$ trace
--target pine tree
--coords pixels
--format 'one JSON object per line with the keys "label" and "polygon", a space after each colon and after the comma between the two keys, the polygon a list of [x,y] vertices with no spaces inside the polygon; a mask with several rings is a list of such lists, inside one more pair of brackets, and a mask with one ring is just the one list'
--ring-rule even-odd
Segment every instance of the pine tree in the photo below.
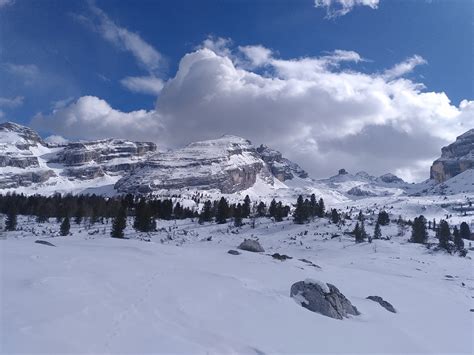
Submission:
{"label": "pine tree", "polygon": [[125,206],[121,206],[117,215],[113,220],[112,224],[111,237],[116,238],[124,238],[124,231],[126,227],[126,210]]}
{"label": "pine tree", "polygon": [[257,216],[260,217],[264,217],[266,214],[266,207],[265,203],[261,201],[257,206]]}
{"label": "pine tree", "polygon": [[426,220],[424,216],[420,215],[420,216],[415,218],[412,225],[412,233],[410,241],[414,243],[418,243],[423,244],[427,242],[428,236],[426,226]]}
{"label": "pine tree", "polygon": [[239,203],[234,209],[234,226],[237,227],[241,227],[242,225],[242,213],[245,207],[244,207]]}
{"label": "pine tree", "polygon": [[227,201],[224,197],[221,197],[217,206],[216,217],[215,216],[216,223],[220,224],[224,224],[227,222],[227,218],[229,210],[229,207]]}
{"label": "pine tree", "polygon": [[244,199],[244,202],[242,206],[242,210],[241,212],[242,218],[247,218],[250,216],[251,210],[251,201],[248,195],[246,195]]}
{"label": "pine tree", "polygon": [[70,220],[68,216],[66,216],[63,220],[60,226],[60,234],[61,236],[65,236],[69,235],[70,229]]}
{"label": "pine tree", "polygon": [[299,195],[293,216],[293,219],[294,223],[299,224],[304,224],[307,220],[308,215],[307,214],[307,207],[305,206],[304,201],[302,195]]}
{"label": "pine tree", "polygon": [[324,201],[321,197],[319,200],[318,207],[318,217],[323,218],[325,214],[325,206]]}
{"label": "pine tree", "polygon": [[374,233],[374,239],[380,239],[382,235],[380,225],[378,221],[377,222],[375,226]]}
{"label": "pine tree", "polygon": [[282,218],[287,215],[281,201],[276,204],[274,218],[275,222],[280,222],[284,219]]}
{"label": "pine tree", "polygon": [[276,211],[277,207],[277,204],[275,199],[272,199],[271,203],[270,204],[268,212],[269,212],[269,216],[275,218]]}
{"label": "pine tree", "polygon": [[357,222],[355,227],[353,231],[353,233],[355,237],[355,242],[358,243],[363,242],[364,240],[364,234],[362,228],[362,226]]}
{"label": "pine tree", "polygon": [[332,209],[331,212],[331,219],[332,223],[336,224],[340,222],[340,216],[337,210],[336,209]]}
{"label": "pine tree", "polygon": [[144,232],[149,232],[156,229],[156,224],[150,207],[146,200],[142,198],[136,207],[135,212],[135,218],[133,226],[137,231]]}
{"label": "pine tree", "polygon": [[208,201],[205,201],[204,205],[199,217],[199,223],[207,222],[211,222],[213,217],[212,214],[212,204],[210,200],[206,200]]}
{"label": "pine tree", "polygon": [[7,213],[6,218],[5,225],[5,229],[8,231],[15,231],[17,226],[17,209],[14,207],[10,207]]}
{"label": "pine tree", "polygon": [[315,217],[315,216],[319,215],[319,206],[317,200],[316,202],[316,197],[314,193],[313,193],[310,198],[310,206],[311,212],[310,210],[311,217]]}
{"label": "pine tree", "polygon": [[450,250],[449,241],[451,234],[449,224],[445,220],[441,220],[439,224],[438,231],[437,235],[439,240],[439,247],[443,249]]}
{"label": "pine tree", "polygon": [[464,249],[464,242],[462,238],[459,230],[457,226],[455,226],[453,231],[454,243],[456,250],[460,251],[460,250]]}
{"label": "pine tree", "polygon": [[462,222],[460,226],[460,232],[459,230],[460,236],[460,238],[465,239],[471,239],[471,232],[469,226],[466,222]]}
{"label": "pine tree", "polygon": [[381,226],[385,226],[389,224],[390,222],[389,216],[387,212],[385,211],[380,211],[378,215],[378,217],[377,221]]}
{"label": "pine tree", "polygon": [[362,212],[362,210],[360,210],[357,218],[359,222],[361,222],[365,220],[365,218]]}

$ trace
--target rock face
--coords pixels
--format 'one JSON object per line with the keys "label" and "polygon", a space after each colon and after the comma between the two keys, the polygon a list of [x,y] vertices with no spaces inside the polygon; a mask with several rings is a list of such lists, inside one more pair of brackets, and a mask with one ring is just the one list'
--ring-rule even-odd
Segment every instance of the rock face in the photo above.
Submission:
{"label": "rock face", "polygon": [[368,296],[367,299],[371,300],[378,303],[384,308],[388,311],[393,313],[397,313],[395,309],[389,302],[385,301],[382,297],[378,296]]}
{"label": "rock face", "polygon": [[245,239],[238,247],[239,249],[248,251],[253,252],[263,252],[265,251],[258,241],[256,240],[249,239]]}
{"label": "rock face", "polygon": [[50,185],[54,191],[54,186],[63,185],[74,187],[74,182],[80,182],[100,178],[107,175],[114,176],[120,176],[136,167],[138,163],[144,160],[151,154],[157,151],[155,143],[138,142],[116,139],[110,139],[97,141],[56,144],[47,144],[33,129],[9,122],[0,124],[0,169],[0,189],[14,189],[22,187]]}
{"label": "rock face", "polygon": [[443,182],[469,169],[474,168],[474,129],[470,129],[470,130],[458,137],[454,143],[442,148],[441,153],[441,157],[435,161],[431,167],[430,173],[430,177],[439,183]]}
{"label": "rock face", "polygon": [[307,279],[307,280],[297,282],[291,286],[290,295],[293,298],[305,308],[309,309],[309,310],[332,318],[339,319],[347,318],[350,315],[358,315],[360,314],[356,307],[351,304],[351,303],[334,285],[315,280]]}
{"label": "rock face", "polygon": [[264,145],[262,145],[256,149],[256,150],[265,163],[268,165],[272,173],[278,180],[283,181],[292,179],[296,176],[303,178],[307,178],[308,174],[299,166],[295,163],[287,159],[282,157],[282,154],[278,151],[271,149]]}

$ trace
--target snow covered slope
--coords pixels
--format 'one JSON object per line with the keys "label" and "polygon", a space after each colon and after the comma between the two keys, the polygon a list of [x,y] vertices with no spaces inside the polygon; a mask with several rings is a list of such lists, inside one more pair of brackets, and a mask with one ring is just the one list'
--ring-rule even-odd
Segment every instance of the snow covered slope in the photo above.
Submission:
{"label": "snow covered slope", "polygon": [[[54,222],[37,226],[22,220],[23,231],[6,233],[6,240],[0,240],[2,295],[1,301],[2,318],[0,338],[1,353],[126,353],[249,354],[382,353],[405,354],[411,353],[472,354],[473,294],[472,260],[430,251],[423,246],[406,243],[407,236],[396,237],[396,226],[382,227],[383,236],[393,235],[392,240],[357,244],[325,220],[301,226],[288,222],[274,223],[262,218],[253,230],[247,225],[238,230],[226,225],[200,225],[189,220],[174,222],[159,221],[160,230],[146,237],[151,242],[144,242],[131,229],[127,230],[128,241],[112,239],[107,236],[109,225],[73,226],[72,236],[50,238],[60,227]],[[309,278],[333,283],[362,313],[344,320],[336,320],[308,311],[289,297],[291,284]],[[226,252],[248,237],[257,237],[267,252],[230,255]],[[365,298],[370,295],[381,296],[394,306],[398,313],[390,313],[374,302]],[[36,244],[32,229],[57,247]],[[277,252],[294,258],[280,262],[268,255]],[[341,237],[330,239],[332,233],[339,233]]]}

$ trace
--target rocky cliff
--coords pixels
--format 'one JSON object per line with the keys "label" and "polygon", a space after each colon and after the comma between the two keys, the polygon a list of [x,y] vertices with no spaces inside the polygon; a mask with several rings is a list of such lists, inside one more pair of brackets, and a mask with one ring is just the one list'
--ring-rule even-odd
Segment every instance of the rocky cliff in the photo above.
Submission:
{"label": "rocky cliff", "polygon": [[148,193],[161,190],[176,190],[189,188],[206,190],[213,189],[219,190],[223,193],[231,193],[249,188],[255,184],[258,174],[269,183],[273,183],[273,176],[265,162],[249,141],[239,137],[231,136],[224,136],[218,139],[192,143],[181,149],[164,153],[157,153],[151,157],[138,168],[128,174],[118,181],[115,187],[119,192],[134,193]]}
{"label": "rocky cliff", "polygon": [[442,148],[441,153],[441,157],[435,161],[431,167],[430,174],[431,179],[434,179],[436,182],[441,183],[469,169],[474,168],[474,129],[470,129],[470,130],[458,137],[454,143]]}

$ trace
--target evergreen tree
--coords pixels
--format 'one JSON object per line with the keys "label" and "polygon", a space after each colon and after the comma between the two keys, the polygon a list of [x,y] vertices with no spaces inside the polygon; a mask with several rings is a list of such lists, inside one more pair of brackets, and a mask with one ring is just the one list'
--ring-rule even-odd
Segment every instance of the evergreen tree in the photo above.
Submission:
{"label": "evergreen tree", "polygon": [[268,212],[269,212],[269,216],[275,218],[276,211],[277,207],[277,204],[275,199],[272,199],[271,203],[270,204]]}
{"label": "evergreen tree", "polygon": [[199,217],[199,223],[207,222],[211,222],[213,217],[212,212],[212,204],[210,200],[206,200],[208,201],[205,201],[204,205]]}
{"label": "evergreen tree", "polygon": [[242,220],[243,210],[246,208],[239,203],[234,209],[234,226],[237,227],[241,227],[242,225]]}
{"label": "evergreen tree", "polygon": [[337,210],[336,209],[332,209],[331,212],[331,219],[332,223],[336,224],[340,222],[340,216]]}
{"label": "evergreen tree", "polygon": [[418,243],[423,244],[427,242],[428,236],[426,226],[426,220],[424,216],[420,215],[420,216],[415,218],[412,225],[412,233],[410,241],[414,243]]}
{"label": "evergreen tree", "polygon": [[357,218],[359,222],[361,222],[365,220],[365,218],[362,212],[362,210],[360,210]]}
{"label": "evergreen tree", "polygon": [[137,231],[144,232],[149,232],[156,229],[156,224],[150,207],[145,198],[142,198],[136,207],[135,212],[135,217],[133,226]]}
{"label": "evergreen tree", "polygon": [[227,200],[223,197],[221,197],[217,206],[216,217],[215,216],[216,223],[221,224],[225,224],[227,221],[227,217],[229,212],[229,208]]}
{"label": "evergreen tree", "polygon": [[310,198],[310,211],[311,217],[314,217],[319,215],[319,206],[317,200],[316,202],[316,197],[314,193],[313,193]]}
{"label": "evergreen tree", "polygon": [[364,241],[365,235],[365,230],[363,224],[363,222],[357,222],[355,227],[353,231],[354,237],[355,237],[355,241],[356,243],[360,243]]}
{"label": "evergreen tree", "polygon": [[84,209],[81,203],[76,212],[74,222],[77,224],[81,224],[83,219],[84,213]]}
{"label": "evergreen tree", "polygon": [[60,234],[61,236],[65,236],[69,235],[70,229],[70,221],[68,216],[66,216],[63,220],[60,226]]}
{"label": "evergreen tree", "polygon": [[460,232],[459,230],[460,236],[460,238],[465,239],[471,239],[471,232],[469,226],[466,222],[462,222],[460,226]]}
{"label": "evergreen tree", "polygon": [[251,210],[251,201],[248,195],[246,195],[244,199],[244,202],[242,206],[242,210],[241,212],[242,218],[247,218],[250,216]]}
{"label": "evergreen tree", "polygon": [[455,226],[453,231],[454,243],[456,250],[460,250],[464,249],[464,242],[462,238],[459,230],[457,226]]}
{"label": "evergreen tree", "polygon": [[450,228],[448,222],[444,220],[441,220],[439,224],[438,231],[437,235],[439,240],[439,247],[443,249],[450,250],[449,241],[449,240],[451,236]]}
{"label": "evergreen tree", "polygon": [[260,217],[264,217],[266,214],[266,207],[265,203],[261,201],[257,206],[257,216]]}
{"label": "evergreen tree", "polygon": [[6,218],[5,225],[5,229],[8,231],[15,231],[17,227],[17,209],[14,207],[10,207],[7,213]]}
{"label": "evergreen tree", "polygon": [[293,216],[294,223],[299,224],[303,224],[307,221],[308,217],[307,210],[307,206],[305,206],[304,201],[302,195],[299,195],[296,206],[294,211]]}
{"label": "evergreen tree", "polygon": [[324,201],[321,197],[319,200],[318,207],[318,217],[323,218],[325,214],[325,206]]}
{"label": "evergreen tree", "polygon": [[380,225],[378,221],[377,222],[375,226],[374,233],[374,239],[380,239],[382,235]]}
{"label": "evergreen tree", "polygon": [[381,226],[385,226],[389,224],[390,222],[389,216],[387,212],[383,210],[379,212],[377,221]]}
{"label": "evergreen tree", "polygon": [[111,237],[116,238],[124,238],[124,231],[126,227],[126,218],[127,218],[125,206],[121,206],[116,216],[113,220],[112,224]]}
{"label": "evergreen tree", "polygon": [[287,216],[287,213],[280,200],[277,205],[276,203],[274,218],[276,223],[277,222],[280,222],[284,219],[282,218]]}

